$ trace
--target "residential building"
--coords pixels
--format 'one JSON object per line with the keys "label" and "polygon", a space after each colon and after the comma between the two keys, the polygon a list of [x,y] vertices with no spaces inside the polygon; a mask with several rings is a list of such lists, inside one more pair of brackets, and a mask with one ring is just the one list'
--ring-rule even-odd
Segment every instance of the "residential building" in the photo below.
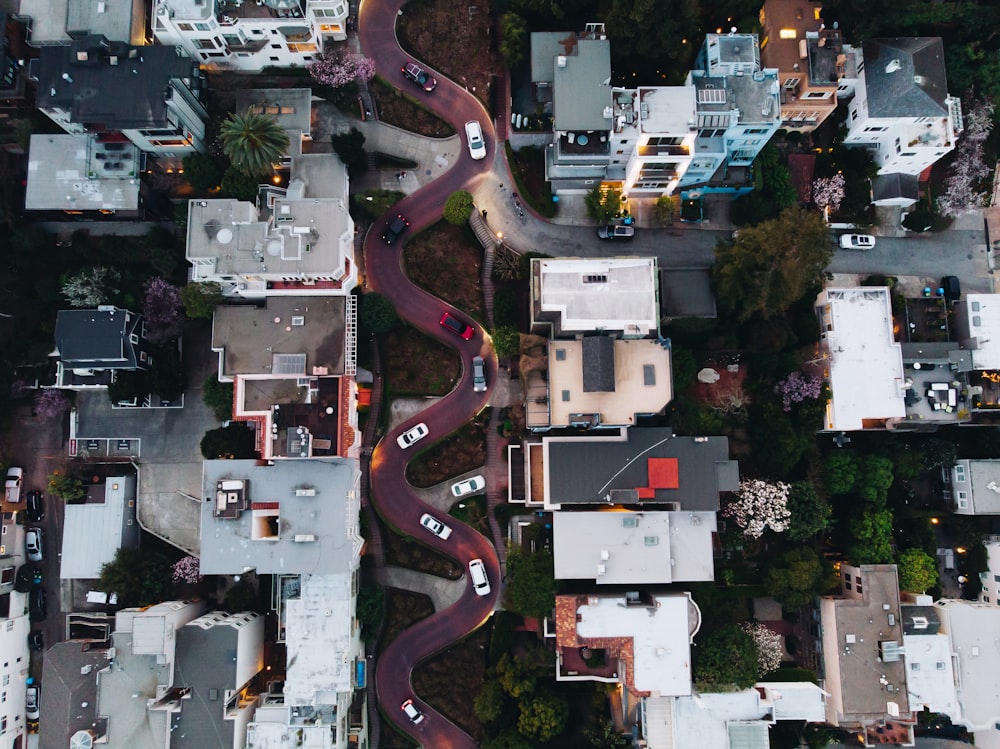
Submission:
{"label": "residential building", "polygon": [[843,563],[840,567],[841,585],[840,596],[823,596],[819,601],[820,633],[816,646],[828,696],[826,708],[828,722],[842,727],[871,731],[891,725],[892,732],[900,731],[905,740],[896,742],[912,746],[914,717],[908,698],[907,673],[902,642],[903,632],[896,565],[863,565],[857,568]]}
{"label": "residential building", "polygon": [[747,192],[750,166],[782,123],[778,69],[761,67],[759,42],[756,34],[708,34],[693,69],[685,82],[696,89],[696,108],[694,119],[698,132],[695,144],[697,155],[681,179],[680,188],[685,191],[706,190],[733,192]]}
{"label": "residential building", "polygon": [[837,28],[827,29],[822,20],[822,5],[812,0],[765,0],[760,12],[761,35],[760,54],[762,67],[779,70],[782,128],[803,133],[813,131],[836,110],[839,78],[843,75],[846,58],[840,32]]}
{"label": "residential building", "polygon": [[132,143],[105,142],[95,133],[75,134],[32,134],[30,140],[25,198],[25,209],[33,211],[50,210],[63,211],[73,214],[85,211],[100,211],[104,213],[136,213],[139,205],[141,153]]}
{"label": "residential building", "polygon": [[259,205],[232,199],[190,200],[186,251],[191,281],[219,283],[227,295],[258,300],[270,296],[347,296],[358,282],[358,271],[354,258],[354,225],[348,210],[348,180],[346,168],[335,154],[311,154],[292,158],[288,189],[269,188]]}
{"label": "residential building", "polygon": [[270,68],[303,67],[322,53],[333,54],[347,37],[348,4],[346,0],[235,0],[156,0],[153,4],[153,33],[160,44],[181,46],[191,57],[208,66],[250,73]]}
{"label": "residential building", "polygon": [[0,678],[2,685],[0,704],[0,749],[24,749],[27,739],[27,722],[25,716],[25,693],[29,669],[29,655],[27,637],[31,626],[28,615],[28,594],[16,591],[14,585],[17,568],[25,563],[24,548],[24,525],[17,522],[17,513],[5,503],[2,521],[3,542],[0,546],[0,667]]}
{"label": "residential building", "polygon": [[88,36],[103,36],[109,41],[141,46],[151,42],[146,37],[147,21],[147,5],[140,0],[102,0],[96,3],[89,0],[20,0],[19,15],[26,18],[29,23],[31,45],[39,47],[57,45]]}
{"label": "residential building", "polygon": [[950,470],[951,492],[955,513],[966,515],[1000,515],[1000,460],[994,459],[979,460],[961,459],[956,461]]}
{"label": "residential building", "polygon": [[[701,625],[701,612],[689,593],[654,595],[636,592],[623,595],[557,595],[555,613],[556,681],[579,681],[586,680],[620,684],[633,695],[661,697],[692,694],[691,645]],[[586,662],[596,651],[603,651],[603,658],[593,658],[606,665],[590,667]]]}
{"label": "residential building", "polygon": [[979,574],[982,584],[982,589],[979,596],[979,602],[1000,606],[1000,536],[991,535],[984,538],[984,542],[987,552],[987,570]]}
{"label": "residential building", "polygon": [[714,579],[713,535],[717,530],[715,511],[682,512],[647,511],[637,512],[565,511],[552,513],[554,572],[555,579],[589,579],[600,585],[612,584],[641,586],[679,582],[709,581]]}
{"label": "residential building", "polygon": [[919,177],[912,174],[890,173],[876,176],[872,181],[872,204],[882,206],[897,206],[901,208],[907,208],[915,204],[920,198]]}
{"label": "residential building", "polygon": [[74,390],[105,388],[114,380],[116,371],[146,369],[153,363],[149,344],[145,336],[142,316],[113,306],[100,306],[95,309],[60,310],[57,314],[55,330],[56,387]]}
{"label": "residential building", "polygon": [[960,100],[948,93],[942,39],[935,37],[870,39],[861,48],[851,52],[853,59],[847,61],[846,78],[853,78],[854,95],[848,105],[846,145],[866,148],[871,154],[880,174],[900,173],[918,175],[953,149],[963,128]]}
{"label": "residential building", "polygon": [[678,437],[668,428],[631,427],[614,433],[582,437],[543,436],[540,441],[524,443],[522,459],[512,453],[509,460],[511,501],[523,501],[530,507],[558,510],[564,507],[583,508],[589,505],[612,507],[656,506],[661,509],[689,512],[716,512],[720,505],[719,492],[737,490],[739,483],[738,462],[729,459],[727,437]]}
{"label": "residential building", "polygon": [[[34,110],[34,88],[29,75],[29,68],[37,53],[28,43],[30,21],[21,15],[0,11],[0,64],[3,72],[0,76],[0,113],[8,117],[22,117]],[[6,140],[12,140],[14,133],[7,135]]]}
{"label": "residential building", "polygon": [[309,87],[291,89],[287,88],[241,89],[235,93],[235,112],[246,112],[273,117],[279,125],[289,136],[289,157],[301,156],[304,143],[311,142],[312,91]]}
{"label": "residential building", "polygon": [[955,336],[960,345],[968,351],[971,358],[971,368],[975,370],[1000,370],[1000,339],[994,340],[994,333],[1000,332],[1000,294],[966,294],[964,298],[954,304],[954,316]]}
{"label": "residential building", "polygon": [[906,656],[908,699],[913,712],[926,711],[948,715],[955,723],[961,722],[961,709],[958,703],[951,639],[942,631],[940,616],[931,596],[917,595],[914,604],[901,606],[903,634],[902,642]]}
{"label": "residential building", "polygon": [[86,495],[81,502],[66,503],[59,572],[61,580],[95,580],[100,577],[102,566],[112,562],[119,548],[137,548],[139,543],[139,527],[136,521],[137,475],[132,473],[110,477],[101,477],[99,482],[85,484]]}
{"label": "residential building", "polygon": [[234,419],[244,421],[257,431],[258,449],[262,457],[308,458],[318,456],[358,457],[361,441],[357,420],[355,370],[355,296],[267,296],[264,306],[222,306],[215,308],[212,349],[219,354],[219,380],[234,383]]}
{"label": "residential building", "polygon": [[[36,79],[38,108],[70,134],[96,132],[108,151],[130,152],[126,143],[131,142],[143,152],[157,158],[163,167],[178,166],[185,155],[204,150],[206,110],[200,99],[203,79],[197,63],[174,47],[155,46],[137,47],[120,42],[109,42],[104,36],[88,36],[72,42],[42,48],[39,53]],[[125,172],[129,166],[127,160],[107,159],[103,170]],[[117,95],[127,90],[129,96]]]}

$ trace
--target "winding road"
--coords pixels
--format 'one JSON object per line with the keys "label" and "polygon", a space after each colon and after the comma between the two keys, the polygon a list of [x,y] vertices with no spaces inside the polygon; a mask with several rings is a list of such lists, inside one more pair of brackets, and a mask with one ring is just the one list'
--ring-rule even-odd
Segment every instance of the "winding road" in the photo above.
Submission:
{"label": "winding road", "polygon": [[[398,315],[423,332],[457,349],[465,367],[454,391],[390,433],[375,447],[370,464],[371,499],[377,512],[391,527],[414,537],[456,561],[467,571],[470,559],[482,558],[493,590],[489,596],[476,596],[466,572],[466,591],[456,604],[415,624],[394,640],[379,656],[375,674],[375,688],[380,707],[386,718],[425,747],[445,748],[477,747],[473,738],[413,694],[410,676],[415,665],[478,629],[493,613],[501,583],[498,556],[489,540],[471,528],[450,518],[453,534],[444,542],[419,525],[420,514],[434,510],[420,500],[405,478],[406,463],[414,454],[458,429],[487,405],[489,394],[473,392],[470,361],[476,354],[485,358],[488,384],[496,381],[497,361],[488,336],[479,325],[468,342],[441,327],[438,320],[446,309],[464,321],[474,324],[467,316],[410,282],[402,267],[402,249],[407,237],[388,247],[381,239],[385,219],[373,225],[364,242],[368,287],[392,299]],[[447,197],[458,189],[473,192],[488,172],[492,159],[497,157],[496,134],[485,107],[466,90],[437,73],[438,85],[434,93],[426,93],[416,86],[407,87],[406,93],[419,99],[463,134],[465,121],[479,120],[489,149],[487,159],[472,161],[464,144],[456,163],[440,178],[391,207],[389,217],[399,212],[411,222],[410,232],[418,232],[439,220]],[[404,0],[363,0],[359,15],[359,37],[363,53],[374,60],[384,79],[407,85],[399,70],[409,58],[399,46],[394,26]],[[398,446],[395,437],[418,422],[426,423],[430,435],[407,451]],[[411,697],[426,718],[416,725],[408,720],[399,706]]]}

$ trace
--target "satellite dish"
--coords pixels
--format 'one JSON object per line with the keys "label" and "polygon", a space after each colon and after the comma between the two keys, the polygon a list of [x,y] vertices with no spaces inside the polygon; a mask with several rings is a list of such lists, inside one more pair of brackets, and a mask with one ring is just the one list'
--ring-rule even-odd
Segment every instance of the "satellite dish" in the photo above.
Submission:
{"label": "satellite dish", "polygon": [[221,228],[216,235],[216,240],[220,243],[224,245],[231,243],[233,239],[233,233],[231,229],[227,228]]}

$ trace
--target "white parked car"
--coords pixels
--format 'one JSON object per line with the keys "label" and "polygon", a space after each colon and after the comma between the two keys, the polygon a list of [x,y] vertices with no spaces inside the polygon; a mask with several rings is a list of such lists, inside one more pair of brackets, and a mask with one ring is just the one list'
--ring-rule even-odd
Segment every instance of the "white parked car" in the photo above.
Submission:
{"label": "white parked car", "polygon": [[478,475],[462,481],[454,483],[450,489],[455,497],[462,497],[471,494],[483,491],[485,488],[485,481],[482,475]]}
{"label": "white parked car", "polygon": [[476,594],[480,596],[485,596],[490,594],[491,590],[489,579],[482,560],[477,558],[470,561],[469,566],[471,580]]}
{"label": "white parked car", "polygon": [[429,431],[425,423],[419,423],[402,434],[397,439],[397,443],[402,449],[406,449],[418,441],[426,437]]}
{"label": "white parked car", "polygon": [[452,529],[441,521],[435,518],[429,514],[425,513],[420,517],[420,524],[426,529],[443,540],[445,540],[452,534]]}
{"label": "white parked car", "polygon": [[840,236],[840,247],[844,249],[849,249],[866,251],[875,246],[875,237],[871,235],[859,234],[846,234]]}
{"label": "white parked car", "polygon": [[475,160],[481,160],[487,155],[487,151],[481,127],[478,121],[473,120],[466,123],[465,127],[470,155]]}
{"label": "white parked car", "polygon": [[39,720],[40,716],[39,703],[39,687],[33,685],[27,687],[25,697],[25,715],[28,720],[35,721]]}
{"label": "white parked car", "polygon": [[26,555],[29,562],[39,562],[43,561],[43,537],[42,528],[28,528],[25,534],[25,539]]}
{"label": "white parked car", "polygon": [[477,356],[472,359],[473,385],[474,392],[484,392],[488,389],[485,375],[485,363],[483,357]]}

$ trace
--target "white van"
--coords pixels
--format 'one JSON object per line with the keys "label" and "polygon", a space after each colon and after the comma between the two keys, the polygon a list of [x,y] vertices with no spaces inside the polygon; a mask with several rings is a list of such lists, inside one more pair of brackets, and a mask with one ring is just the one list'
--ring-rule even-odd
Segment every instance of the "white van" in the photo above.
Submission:
{"label": "white van", "polygon": [[477,558],[470,561],[469,565],[470,575],[476,595],[485,596],[490,594],[491,588],[487,574],[482,560]]}
{"label": "white van", "polygon": [[468,141],[468,146],[471,157],[475,160],[479,160],[484,159],[487,153],[481,127],[478,121],[473,120],[466,123],[465,128]]}

